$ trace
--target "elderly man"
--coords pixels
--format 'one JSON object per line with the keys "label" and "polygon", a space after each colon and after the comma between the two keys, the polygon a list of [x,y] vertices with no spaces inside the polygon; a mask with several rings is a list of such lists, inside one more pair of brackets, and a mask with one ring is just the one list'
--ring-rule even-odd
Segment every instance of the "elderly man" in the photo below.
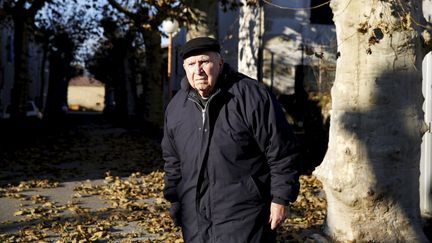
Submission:
{"label": "elderly man", "polygon": [[168,105],[165,116],[164,135],[162,142],[163,157],[165,161],[165,186],[164,195],[172,204],[170,212],[173,219],[181,228],[185,242],[218,242],[222,243],[253,242],[275,242],[277,226],[283,221],[286,205],[296,199],[299,189],[297,164],[297,148],[294,136],[280,107],[273,96],[262,83],[237,72],[224,62],[220,54],[220,45],[216,40],[206,37],[199,37],[189,41],[182,46],[181,54],[186,75],[181,84],[181,88]]}

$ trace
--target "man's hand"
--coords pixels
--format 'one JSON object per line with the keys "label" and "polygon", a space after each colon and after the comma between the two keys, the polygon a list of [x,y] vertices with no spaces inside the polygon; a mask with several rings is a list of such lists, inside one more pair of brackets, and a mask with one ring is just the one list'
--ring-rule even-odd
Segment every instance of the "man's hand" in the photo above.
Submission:
{"label": "man's hand", "polygon": [[269,224],[271,224],[271,229],[273,230],[277,228],[280,223],[284,220],[285,216],[285,206],[280,204],[274,203],[272,201],[271,205],[270,210]]}

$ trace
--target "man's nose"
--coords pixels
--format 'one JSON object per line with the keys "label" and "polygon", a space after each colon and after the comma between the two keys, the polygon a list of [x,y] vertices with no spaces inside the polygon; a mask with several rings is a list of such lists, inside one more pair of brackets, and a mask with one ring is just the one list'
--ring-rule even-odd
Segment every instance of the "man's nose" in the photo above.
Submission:
{"label": "man's nose", "polygon": [[197,65],[194,65],[193,69],[194,73],[199,74],[200,74],[204,71],[203,70],[200,64],[195,64]]}

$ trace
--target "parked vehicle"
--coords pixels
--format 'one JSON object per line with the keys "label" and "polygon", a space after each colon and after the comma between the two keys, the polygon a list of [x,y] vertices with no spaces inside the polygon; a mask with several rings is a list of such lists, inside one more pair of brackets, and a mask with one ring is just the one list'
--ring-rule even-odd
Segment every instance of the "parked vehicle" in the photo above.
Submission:
{"label": "parked vehicle", "polygon": [[[33,119],[37,119],[39,120],[43,118],[43,114],[41,113],[39,109],[34,102],[35,101],[28,101],[26,104],[26,117],[29,118]],[[5,110],[1,113],[0,114],[0,119],[10,119],[11,105],[8,105]]]}

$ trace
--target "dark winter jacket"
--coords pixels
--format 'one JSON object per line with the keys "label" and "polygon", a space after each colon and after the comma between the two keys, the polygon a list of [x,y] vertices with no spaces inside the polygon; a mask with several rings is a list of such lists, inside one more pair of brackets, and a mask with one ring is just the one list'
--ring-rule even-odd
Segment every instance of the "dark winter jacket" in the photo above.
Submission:
{"label": "dark winter jacket", "polygon": [[293,134],[280,107],[273,96],[264,85],[233,70],[226,63],[216,85],[215,91],[203,108],[195,91],[191,89],[186,79],[182,80],[182,87],[168,105],[165,118],[164,137],[162,143],[163,155],[165,162],[165,196],[172,204],[171,214],[181,227],[185,242],[212,242],[225,243],[256,242],[273,242],[275,233],[271,231],[268,223],[271,201],[284,205],[296,199],[299,187],[296,167],[297,149]]}

